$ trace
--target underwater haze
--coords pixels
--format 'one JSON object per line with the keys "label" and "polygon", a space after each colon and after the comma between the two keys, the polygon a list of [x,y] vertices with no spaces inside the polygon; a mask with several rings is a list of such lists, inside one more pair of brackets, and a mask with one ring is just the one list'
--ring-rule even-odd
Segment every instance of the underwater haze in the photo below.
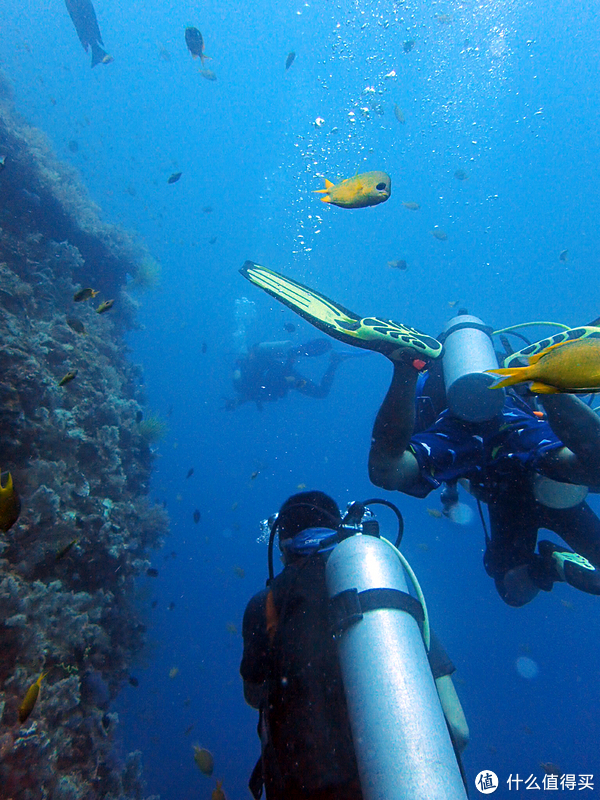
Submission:
{"label": "underwater haze", "polygon": [[[460,493],[474,515],[463,526],[438,515],[439,494],[420,500],[374,489],[366,474],[372,424],[391,377],[390,362],[376,354],[341,362],[330,395],[323,400],[292,393],[260,410],[251,402],[227,411],[236,356],[257,341],[290,340],[295,346],[321,335],[294,313],[244,280],[237,270],[248,259],[282,272],[363,315],[388,316],[435,336],[460,307],[497,329],[535,320],[584,325],[600,315],[598,276],[600,49],[597,2],[552,0],[400,1],[302,0],[213,3],[94,1],[105,49],[115,60],[91,68],[62,0],[37,4],[3,0],[0,67],[13,84],[18,112],[48,135],[59,158],[75,167],[106,220],[137,231],[162,269],[157,284],[138,294],[138,327],[127,335],[133,361],[144,367],[148,417],[159,416],[167,427],[156,449],[151,497],[168,509],[171,533],[151,562],[158,573],[137,579],[137,601],[148,627],[148,645],[130,672],[140,685],[124,684],[117,702],[120,748],[142,751],[147,793],[168,800],[208,800],[219,778],[228,800],[250,797],[246,783],[259,754],[256,712],[244,704],[239,670],[243,608],[267,578],[267,551],[258,524],[300,487],[323,489],[341,504],[378,495],[399,504],[405,519],[403,550],[422,583],[433,624],[458,669],[454,677],[472,735],[463,759],[473,796],[475,776],[484,769],[496,772],[501,782],[496,798],[529,797],[529,792],[507,788],[509,774],[544,776],[543,764],[557,764],[561,772],[595,776],[591,797],[600,794],[600,686],[598,601],[561,584],[520,610],[504,605],[483,568],[484,535],[473,499]],[[335,182],[374,169],[391,175],[391,199],[372,208],[347,209],[320,202],[325,177]],[[183,36],[189,24],[203,32],[207,63],[192,58]],[[214,777],[203,776],[194,761],[194,744],[211,750],[215,759]],[[328,357],[303,361],[301,368],[318,381]],[[378,516],[388,537],[394,539],[393,516],[384,510]],[[406,270],[388,265],[404,259]]]}

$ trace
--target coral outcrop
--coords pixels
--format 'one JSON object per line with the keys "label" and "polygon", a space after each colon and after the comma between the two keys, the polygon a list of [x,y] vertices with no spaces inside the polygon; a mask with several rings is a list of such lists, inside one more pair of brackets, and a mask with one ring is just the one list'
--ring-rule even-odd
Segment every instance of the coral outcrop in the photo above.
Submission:
{"label": "coral outcrop", "polygon": [[[147,500],[153,453],[140,424],[143,420],[142,375],[128,360],[123,333],[134,324],[135,305],[126,291],[127,278],[149,254],[134,237],[103,221],[74,172],[57,160],[44,136],[15,115],[6,84],[0,83],[0,155],[5,157],[0,180],[0,469],[11,472],[22,502],[20,520],[5,534],[0,533],[0,795],[13,800],[137,800],[143,796],[139,752],[122,758],[115,747],[119,721],[110,706],[128,674],[131,659],[144,646],[145,630],[134,604],[134,578],[148,568],[148,549],[159,546],[168,526],[165,512]],[[29,717],[20,725],[19,709],[28,688],[43,671],[39,698]],[[88,285],[101,293],[97,298],[74,304],[73,294]],[[116,300],[109,313],[96,314],[98,300]],[[57,385],[68,372],[77,372],[71,383]]]}

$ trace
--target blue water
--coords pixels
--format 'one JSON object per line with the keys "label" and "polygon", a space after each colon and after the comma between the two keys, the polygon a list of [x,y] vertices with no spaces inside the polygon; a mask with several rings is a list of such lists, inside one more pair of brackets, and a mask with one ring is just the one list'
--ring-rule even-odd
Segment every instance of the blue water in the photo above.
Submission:
{"label": "blue water", "polygon": [[[49,135],[58,154],[74,165],[107,219],[138,231],[162,265],[161,288],[139,297],[141,328],[128,336],[133,358],[144,366],[149,408],[167,418],[169,433],[159,445],[152,496],[168,504],[172,534],[153,560],[160,577],[139,580],[139,601],[149,627],[149,647],[133,670],[140,687],[125,686],[118,703],[125,748],[143,750],[149,793],[167,800],[208,798],[214,785],[193,763],[192,743],[210,748],[229,800],[247,797],[246,781],[258,754],[255,713],[243,703],[239,674],[241,617],[248,598],[265,584],[267,548],[257,542],[258,524],[301,484],[329,491],[341,504],[377,493],[399,503],[406,518],[405,551],[422,582],[435,626],[457,666],[457,686],[472,733],[464,761],[470,782],[481,769],[494,769],[502,781],[496,797],[530,796],[507,788],[508,774],[543,776],[540,762],[555,762],[565,773],[600,775],[597,743],[600,738],[597,602],[562,585],[520,610],[505,607],[482,568],[483,534],[478,520],[461,527],[426,513],[440,504],[434,495],[423,501],[374,491],[365,472],[371,425],[390,378],[390,364],[378,356],[344,362],[326,401],[291,395],[261,412],[249,404],[230,414],[224,410],[235,352],[235,300],[245,297],[255,303],[256,317],[246,328],[247,342],[291,337],[297,344],[315,335],[310,327],[243,280],[237,270],[248,257],[305,282],[360,313],[394,317],[436,335],[450,315],[455,300],[496,328],[538,318],[579,325],[598,317],[599,112],[597,4],[590,2],[362,2],[155,3],[95,2],[104,42],[115,62],[91,70],[63,3],[37,5],[4,0],[0,60],[14,84],[19,112]],[[325,206],[310,192],[322,186],[322,174],[334,180],[368,169],[385,169],[392,177],[392,198],[381,207],[352,211]],[[189,23],[201,29],[217,82],[205,81],[185,47],[183,31]],[[520,655],[535,660],[540,672],[528,681],[515,668]],[[388,268],[387,260],[407,260],[406,273]],[[429,234],[436,224],[449,235],[443,243]],[[298,54],[288,73],[283,66],[290,49]],[[404,126],[393,115],[394,103],[405,112]],[[167,186],[168,176],[181,170],[181,182]],[[418,201],[419,211],[407,210],[400,201]],[[408,55],[401,48],[407,38],[417,43]],[[452,177],[458,168],[470,173],[464,182]],[[289,321],[298,327],[290,337],[282,327]],[[196,526],[191,516],[197,507],[203,518]]]}

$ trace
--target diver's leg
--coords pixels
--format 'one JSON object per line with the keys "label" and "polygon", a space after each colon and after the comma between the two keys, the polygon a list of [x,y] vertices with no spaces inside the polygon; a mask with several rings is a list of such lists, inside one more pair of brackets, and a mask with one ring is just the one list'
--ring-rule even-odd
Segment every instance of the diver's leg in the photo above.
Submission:
{"label": "diver's leg", "polygon": [[316,398],[323,398],[327,397],[331,389],[337,369],[341,361],[332,355],[330,358],[329,364],[323,375],[321,380],[318,384],[310,380],[305,379],[298,375],[295,375],[298,379],[293,388],[302,394]]}
{"label": "diver's leg", "polygon": [[369,478],[374,484],[383,488],[402,490],[406,489],[419,477],[419,468],[416,458],[407,450],[415,425],[415,392],[419,369],[413,365],[414,351],[412,356],[393,362],[393,374],[391,384],[375,419],[369,456]]}
{"label": "diver's leg", "polygon": [[565,448],[554,451],[543,457],[538,467],[542,473],[556,480],[564,480],[589,486],[600,487],[600,418],[593,410],[574,395],[563,394],[539,396],[549,423],[553,431],[564,444]]}
{"label": "diver's leg", "polygon": [[[484,556],[484,565],[487,573],[494,579],[498,593],[508,605],[519,607],[529,603],[539,592],[542,587],[532,574],[531,568],[536,562],[535,549],[537,537],[537,526],[532,513],[531,504],[534,500],[526,494],[507,492],[489,503],[490,535]],[[548,585],[548,591],[552,586],[552,580]]]}
{"label": "diver's leg", "polygon": [[587,503],[583,502],[574,507],[565,509],[544,509],[542,526],[557,533],[572,550],[586,558],[600,569],[600,520]]}

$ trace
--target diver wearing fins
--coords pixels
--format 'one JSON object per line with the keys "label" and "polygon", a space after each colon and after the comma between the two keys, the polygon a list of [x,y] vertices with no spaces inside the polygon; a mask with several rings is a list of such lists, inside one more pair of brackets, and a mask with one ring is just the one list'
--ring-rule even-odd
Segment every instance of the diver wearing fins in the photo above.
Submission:
{"label": "diver wearing fins", "polygon": [[[269,579],[266,589],[253,596],[245,610],[243,624],[244,650],[240,668],[247,703],[260,711],[259,726],[262,753],[248,785],[254,798],[260,798],[264,786],[267,800],[361,800],[373,797],[413,798],[420,795],[425,785],[437,796],[453,800],[466,800],[460,756],[469,739],[468,727],[450,675],[456,670],[438,639],[430,631],[423,594],[409,595],[394,570],[402,573],[401,555],[389,541],[379,538],[378,522],[365,503],[351,503],[343,517],[335,501],[322,491],[304,491],[288,498],[277,513],[260,524],[264,534],[269,536]],[[371,576],[378,587],[355,595],[364,613],[348,617],[340,583],[349,578],[353,586],[363,587]],[[355,547],[367,547],[369,555],[370,575],[360,575]],[[276,577],[273,570],[273,543],[277,535],[284,568]],[[361,655],[344,653],[344,638],[351,627]],[[398,548],[403,528],[400,511],[386,501],[369,500],[390,507],[398,517]],[[356,667],[366,682],[360,688],[350,672]]]}
{"label": "diver wearing fins", "polygon": [[[543,410],[538,410],[513,392],[489,391],[494,379],[490,373],[499,370],[489,328],[464,311],[447,324],[443,343],[394,321],[372,317],[362,318],[307,287],[251,262],[246,262],[241,273],[322,331],[345,343],[381,352],[393,362],[392,382],[375,420],[369,459],[369,475],[374,485],[422,498],[448,481],[444,499],[448,510],[456,499],[456,480],[467,486],[474,496],[488,505],[490,531],[486,533],[485,567],[505,603],[519,607],[531,601],[541,590],[550,591],[555,582],[565,582],[582,591],[600,595],[600,520],[585,501],[588,490],[600,492],[600,417],[580,399],[569,393],[542,394],[538,399]],[[558,341],[598,339],[600,328],[587,325],[523,349],[532,362]],[[572,551],[549,541],[540,541],[536,552],[538,529],[546,528],[562,538]]]}
{"label": "diver wearing fins", "polygon": [[[255,402],[258,410],[262,411],[264,402],[274,402],[284,397],[292,390],[314,398],[326,398],[330,392],[339,363],[355,354],[333,351],[329,339],[319,338],[294,347],[289,341],[273,342],[261,342],[254,345],[236,360],[232,376],[233,385],[237,396],[233,399],[225,399],[225,410],[234,410],[246,402]],[[298,359],[304,357],[318,357],[328,352],[330,353],[329,363],[319,383],[316,383],[300,374],[295,365]]]}

